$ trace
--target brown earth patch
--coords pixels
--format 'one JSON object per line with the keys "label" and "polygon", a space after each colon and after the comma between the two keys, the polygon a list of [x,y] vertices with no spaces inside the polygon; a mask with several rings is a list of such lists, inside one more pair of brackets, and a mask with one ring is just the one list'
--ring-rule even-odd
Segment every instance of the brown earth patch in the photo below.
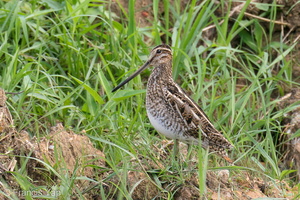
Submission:
{"label": "brown earth patch", "polygon": [[[78,135],[71,131],[66,131],[62,124],[58,123],[56,126],[52,127],[49,135],[38,140],[35,138],[30,138],[29,134],[25,131],[17,132],[11,124],[9,129],[2,129],[0,140],[0,175],[2,184],[0,184],[0,188],[8,195],[13,195],[14,191],[20,191],[14,194],[23,199],[22,191],[13,174],[10,173],[21,168],[25,158],[29,158],[25,169],[33,184],[37,186],[45,186],[49,187],[49,178],[53,181],[60,181],[55,173],[68,175],[69,177],[73,176],[84,176],[93,179],[101,179],[104,173],[100,174],[95,172],[95,169],[88,165],[95,165],[101,167],[105,167],[105,155],[99,150],[93,147],[93,145],[88,137],[84,135]],[[76,180],[75,183],[79,189],[83,190],[90,186],[90,181],[84,180]],[[94,194],[86,194],[86,198]],[[4,196],[0,195],[0,199],[4,199]],[[99,176],[95,177],[95,173]]]}

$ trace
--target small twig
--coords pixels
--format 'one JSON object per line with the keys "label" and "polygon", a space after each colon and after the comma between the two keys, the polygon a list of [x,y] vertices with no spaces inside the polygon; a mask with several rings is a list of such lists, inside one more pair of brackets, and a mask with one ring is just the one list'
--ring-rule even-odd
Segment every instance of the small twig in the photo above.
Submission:
{"label": "small twig", "polygon": [[[245,4],[246,3],[243,3],[233,8],[231,12],[230,12],[228,17],[231,17],[234,13],[238,11],[239,13],[241,9]],[[209,26],[205,28],[202,30],[203,32],[213,28],[217,26],[216,25],[213,25]],[[221,25],[225,20],[222,20],[217,24]]]}
{"label": "small twig", "polygon": [[15,158],[16,157],[14,157],[9,164],[8,169],[10,171],[14,171],[17,161]]}
{"label": "small twig", "polygon": [[0,162],[0,172],[2,171],[5,172],[9,170],[7,169],[6,169]]}
{"label": "small twig", "polygon": [[292,25],[286,22],[276,21],[278,20],[272,20],[258,16],[245,12],[245,15],[251,17],[262,20],[263,21],[276,23],[274,24],[277,24],[289,26],[291,27]]}
{"label": "small twig", "polygon": [[[284,22],[273,20],[272,20],[258,16],[245,12],[244,15],[248,16],[249,17],[255,18],[263,21],[272,22],[276,24],[286,25],[287,26],[291,27],[292,25],[290,23]],[[240,12],[242,7],[243,7],[245,3],[243,3],[233,8],[229,15],[230,18],[235,12]],[[209,26],[203,29],[203,32],[216,27],[216,25],[213,25]],[[226,20],[222,20],[217,24],[221,25]]]}
{"label": "small twig", "polygon": [[13,132],[10,132],[10,133],[1,138],[0,137],[0,142],[6,138],[12,135]]}
{"label": "small twig", "polygon": [[291,33],[295,28],[295,26],[293,26],[284,37],[283,40],[284,42],[286,39]]}
{"label": "small twig", "polygon": [[295,43],[299,40],[300,36],[300,35],[296,36],[298,37],[292,42]]}

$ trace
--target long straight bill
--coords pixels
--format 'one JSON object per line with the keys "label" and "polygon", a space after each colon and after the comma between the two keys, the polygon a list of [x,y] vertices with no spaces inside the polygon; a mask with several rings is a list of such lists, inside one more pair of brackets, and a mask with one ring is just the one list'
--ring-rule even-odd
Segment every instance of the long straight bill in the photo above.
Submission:
{"label": "long straight bill", "polygon": [[150,62],[149,61],[147,62],[139,69],[130,76],[125,80],[122,82],[111,91],[114,92],[120,88],[131,80],[136,76],[146,69]]}

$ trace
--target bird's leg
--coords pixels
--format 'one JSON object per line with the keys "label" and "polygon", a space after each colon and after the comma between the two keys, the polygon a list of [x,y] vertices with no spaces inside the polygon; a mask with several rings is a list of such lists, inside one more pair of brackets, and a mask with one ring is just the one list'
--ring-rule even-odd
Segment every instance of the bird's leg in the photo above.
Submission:
{"label": "bird's leg", "polygon": [[180,162],[178,162],[180,158],[179,151],[179,143],[178,139],[174,139],[173,153],[172,158],[172,168],[176,169],[177,171],[178,169],[178,163]]}
{"label": "bird's leg", "polygon": [[174,155],[175,159],[179,157],[180,157],[179,152],[179,143],[178,139],[175,139],[174,142],[174,148],[173,146],[174,150]]}
{"label": "bird's leg", "polygon": [[193,158],[192,153],[192,147],[193,145],[189,143],[187,145],[187,154],[184,164],[184,168],[189,169],[187,170],[191,170],[193,165],[191,164],[193,164],[192,161]]}

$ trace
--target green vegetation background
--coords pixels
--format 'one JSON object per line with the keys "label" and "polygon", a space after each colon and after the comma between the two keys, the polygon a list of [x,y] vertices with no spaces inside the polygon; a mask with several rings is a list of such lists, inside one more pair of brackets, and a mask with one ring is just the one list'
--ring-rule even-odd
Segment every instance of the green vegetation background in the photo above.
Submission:
{"label": "green vegetation background", "polygon": [[[275,110],[277,99],[285,93],[283,87],[293,87],[291,61],[284,59],[294,48],[279,41],[273,41],[272,35],[275,24],[270,22],[266,30],[257,19],[244,18],[244,13],[250,1],[245,1],[245,5],[232,21],[229,16],[231,6],[225,6],[225,1],[221,0],[217,7],[212,1],[198,2],[194,0],[184,9],[180,7],[180,0],[171,4],[167,1],[163,1],[164,15],[158,14],[159,0],[153,1],[154,18],[151,27],[139,27],[135,19],[134,1],[130,0],[128,8],[124,8],[121,4],[117,3],[123,15],[118,16],[109,9],[112,2],[106,1],[72,0],[64,1],[42,0],[21,1],[17,0],[0,1],[0,86],[8,92],[25,92],[9,96],[8,105],[15,119],[15,125],[19,131],[25,128],[33,136],[38,138],[48,134],[47,129],[59,121],[79,134],[83,129],[98,148],[105,153],[108,167],[117,174],[121,171],[131,169],[130,160],[141,155],[154,160],[152,145],[160,142],[163,137],[156,135],[147,118],[144,104],[146,79],[149,75],[150,69],[115,93],[111,93],[111,89],[145,62],[151,48],[163,42],[173,47],[173,74],[175,79],[205,111],[219,130],[222,130],[235,147],[230,156],[240,165],[259,176],[274,182],[285,179],[289,173],[280,169],[278,164],[282,155],[278,151],[280,145],[278,139],[283,132],[281,123],[283,115],[294,108],[290,107],[285,110]],[[63,191],[61,198],[69,198],[77,187],[71,184],[75,177],[69,177],[55,186]],[[271,20],[276,18],[277,8],[275,4],[256,4]],[[24,190],[35,186],[21,169],[16,179]],[[207,37],[207,32],[201,31],[211,25],[215,26],[214,38]],[[126,190],[126,183],[116,188],[121,191],[121,196],[129,197],[131,192]],[[208,156],[215,161],[209,168],[218,167],[220,159],[212,155]],[[215,16],[215,9],[226,9],[223,16]],[[170,160],[164,161],[166,168],[171,165]],[[231,165],[230,170],[240,170]],[[200,151],[197,147],[193,147],[195,151]],[[56,185],[49,180],[49,185]],[[179,175],[178,182],[183,179]],[[106,194],[102,193],[104,199]]]}

